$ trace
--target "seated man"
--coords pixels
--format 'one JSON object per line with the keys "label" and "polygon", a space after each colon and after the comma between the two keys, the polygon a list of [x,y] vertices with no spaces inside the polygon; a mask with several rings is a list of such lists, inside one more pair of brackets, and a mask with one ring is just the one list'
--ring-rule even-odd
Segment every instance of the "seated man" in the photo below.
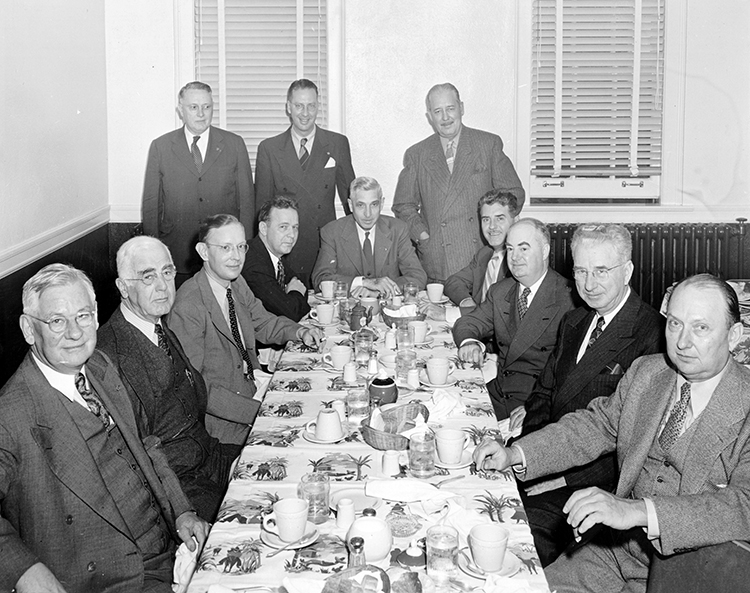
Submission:
{"label": "seated man", "polygon": [[307,300],[307,289],[287,261],[287,256],[296,245],[299,234],[299,218],[296,201],[284,196],[278,196],[263,204],[258,214],[258,235],[249,244],[243,276],[252,291],[270,313],[298,321],[311,310]]}
{"label": "seated man", "polygon": [[585,409],[569,413],[557,421],[516,441],[509,449],[492,440],[484,440],[473,454],[478,470],[502,470],[512,466],[523,479],[534,479],[591,462],[610,451],[617,455],[620,474],[615,495],[593,487],[574,492],[562,508],[576,538],[593,539],[544,568],[550,589],[561,593],[584,591],[644,591],[653,555],[665,556],[733,540],[750,540],[750,420],[750,371],[734,361],[729,354],[742,336],[737,295],[727,283],[711,275],[702,274],[683,280],[675,289],[669,303],[666,325],[667,358],[661,354],[645,356],[635,361],[619,383],[613,395],[595,398]]}
{"label": "seated man", "polygon": [[85,273],[65,264],[47,265],[24,284],[20,325],[30,351],[0,393],[0,590],[18,592],[65,591],[72,593],[139,591],[170,593],[176,542],[183,541],[194,551],[193,536],[202,547],[209,527],[192,512],[175,476],[156,446],[147,451],[139,438],[132,408],[116,370],[103,353],[96,351],[97,307],[93,286]]}
{"label": "seated man", "polygon": [[168,327],[164,318],[170,311],[175,299],[175,268],[169,250],[160,240],[150,237],[140,236],[128,240],[117,252],[117,286],[122,299],[120,306],[98,332],[98,346],[116,365],[134,408],[141,435],[154,435],[160,438],[165,455],[197,513],[209,522],[214,520],[228,483],[231,464],[241,451],[238,445],[223,445],[209,435],[204,424],[207,396],[206,386],[199,372],[193,368],[176,337]]}
{"label": "seated man", "polygon": [[206,427],[209,433],[223,443],[243,445],[260,404],[254,397],[257,390],[254,371],[260,367],[255,351],[256,339],[267,344],[283,344],[290,340],[302,340],[307,346],[318,346],[322,337],[320,330],[305,327],[284,317],[278,317],[268,312],[254,295],[241,275],[248,247],[244,227],[235,216],[220,214],[206,218],[200,226],[196,248],[204,263],[203,268],[180,287],[168,319],[169,324],[183,346],[192,365],[202,374],[208,389]]}
{"label": "seated man", "polygon": [[498,365],[497,377],[488,383],[488,389],[498,421],[509,417],[514,410],[517,415],[521,410],[556,343],[558,328],[563,315],[573,307],[570,282],[548,267],[550,247],[549,233],[544,223],[532,218],[524,218],[513,224],[508,231],[506,246],[508,262],[512,276],[495,283],[490,289],[486,299],[472,312],[459,318],[453,328],[454,341],[459,346],[458,357],[462,361],[481,365],[484,354],[484,346],[480,341],[494,336],[497,347]]}
{"label": "seated man", "polygon": [[381,214],[383,203],[382,189],[375,179],[367,177],[358,177],[351,184],[349,202],[352,214],[326,224],[321,230],[321,247],[312,273],[313,285],[318,291],[322,280],[347,281],[354,296],[391,296],[402,293],[404,284],[411,281],[420,289],[424,289],[427,277],[417,257],[409,237],[409,232],[405,223],[392,217]]}
{"label": "seated man", "polygon": [[[637,357],[662,351],[663,319],[653,308],[643,302],[629,286],[633,265],[631,261],[632,245],[630,234],[624,226],[615,224],[598,225],[584,224],[576,229],[571,242],[577,292],[586,304],[566,314],[561,322],[557,345],[526,403],[522,435],[529,434],[559,419],[569,412],[586,407],[593,398],[612,394],[621,378]],[[520,491],[542,566],[546,566],[556,559],[573,540],[572,532],[566,522],[562,508],[574,490],[595,486],[611,492],[617,484],[617,462],[612,452],[581,467],[573,468],[534,482],[527,483]]]}

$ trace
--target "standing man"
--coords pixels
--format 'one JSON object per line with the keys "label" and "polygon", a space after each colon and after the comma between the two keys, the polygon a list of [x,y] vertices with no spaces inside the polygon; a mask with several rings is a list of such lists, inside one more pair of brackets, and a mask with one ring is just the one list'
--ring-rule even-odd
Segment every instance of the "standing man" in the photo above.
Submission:
{"label": "standing man", "polygon": [[196,230],[201,220],[210,215],[226,212],[236,216],[251,230],[255,211],[255,204],[252,172],[245,143],[240,136],[212,126],[213,102],[210,85],[196,81],[187,84],[179,91],[177,111],[184,124],[182,128],[170,132],[154,140],[150,147],[146,171],[142,204],[143,233],[159,238],[167,245],[173,255],[177,271],[177,287],[198,270],[201,263],[195,254]]}
{"label": "standing man", "polygon": [[506,252],[512,277],[505,278],[491,287],[486,299],[472,312],[459,318],[453,328],[454,341],[459,347],[458,358],[467,363],[482,364],[485,346],[479,341],[493,336],[497,345],[498,367],[497,377],[488,383],[488,389],[498,421],[521,412],[539,374],[543,369],[556,343],[559,325],[564,314],[573,308],[570,283],[548,266],[550,243],[549,233],[543,222],[525,217],[511,226],[506,239]]}
{"label": "standing man", "polygon": [[255,372],[260,367],[255,351],[256,339],[266,344],[283,344],[290,340],[301,340],[308,346],[319,346],[322,334],[319,330],[307,328],[284,317],[278,317],[268,312],[254,295],[241,275],[248,247],[243,226],[235,216],[220,214],[205,219],[199,228],[197,250],[204,262],[203,268],[180,288],[168,320],[193,365],[203,376],[208,388],[206,426],[209,433],[223,443],[244,445],[260,404],[254,397],[257,391]]}
{"label": "standing man", "polygon": [[473,454],[477,468],[502,470],[512,465],[522,479],[534,479],[585,464],[613,451],[617,456],[620,474],[615,494],[594,487],[576,491],[563,506],[575,538],[588,537],[595,526],[602,531],[574,552],[561,556],[544,570],[551,590],[566,593],[576,591],[618,592],[624,590],[646,592],[646,581],[654,554],[668,557],[681,552],[730,541],[750,539],[750,371],[734,361],[730,353],[742,336],[737,295],[726,282],[705,273],[684,279],[674,290],[667,307],[666,336],[668,361],[663,355],[643,356],[634,362],[611,395],[594,399],[587,408],[564,415],[560,420],[526,436],[507,449],[495,441],[484,440]]}
{"label": "standing man", "polygon": [[426,275],[411,244],[406,224],[395,218],[381,214],[383,203],[382,189],[376,179],[368,177],[359,177],[352,182],[350,191],[349,204],[352,214],[329,223],[321,230],[321,247],[313,273],[313,285],[317,290],[323,280],[345,281],[354,296],[381,296],[390,297],[403,292],[403,286],[407,281],[416,284],[419,289],[425,289]]}
{"label": "standing man", "polygon": [[503,151],[503,143],[500,137],[494,134],[462,126],[464,107],[457,90],[450,82],[433,86],[426,97],[427,118],[436,133],[406,150],[404,158],[404,167],[399,177],[392,208],[396,216],[408,224],[412,241],[417,244],[419,257],[428,276],[428,282],[442,282],[465,266],[481,245],[480,226],[472,213],[479,197],[492,189],[500,189],[516,195],[519,213],[523,205],[525,194],[513,165]]}
{"label": "standing man", "polygon": [[[594,398],[611,395],[627,370],[638,356],[663,352],[663,318],[628,286],[633,271],[631,235],[624,226],[617,224],[583,224],[576,229],[571,242],[577,292],[586,304],[566,314],[562,321],[557,345],[525,405],[525,418],[521,415],[524,436],[558,420],[567,413],[585,408]],[[539,480],[527,482],[520,491],[542,566],[546,566],[556,559],[573,540],[572,531],[567,523],[563,507],[574,491],[593,486],[612,492],[617,484],[617,462],[613,452],[587,464]]]}
{"label": "standing man", "polygon": [[157,447],[147,452],[139,438],[130,401],[114,367],[102,353],[96,351],[97,308],[93,285],[84,273],[65,264],[52,264],[42,269],[24,284],[20,325],[30,351],[0,393],[0,590],[22,593],[48,591],[73,593],[139,591],[170,593],[176,543],[182,539],[194,551],[193,536],[202,547],[209,527],[195,515]]}
{"label": "standing man", "polygon": [[256,190],[258,207],[278,194],[294,197],[298,204],[300,219],[304,221],[297,247],[290,255],[290,262],[304,284],[309,287],[311,274],[320,245],[319,232],[324,225],[335,219],[335,193],[337,189],[339,197],[346,211],[350,184],[355,177],[353,169],[348,139],[343,135],[315,126],[319,105],[318,88],[311,80],[301,79],[291,83],[287,95],[286,112],[291,122],[291,127],[281,134],[263,141],[259,144],[256,167]]}
{"label": "standing man", "polygon": [[162,242],[152,237],[138,236],[126,241],[118,251],[116,284],[122,298],[120,306],[98,332],[98,347],[115,363],[133,405],[141,434],[158,436],[171,468],[175,471],[185,492],[198,514],[209,522],[214,520],[228,483],[231,464],[240,452],[240,446],[223,445],[209,435],[204,424],[207,401],[206,386],[199,372],[192,367],[181,345],[166,323],[165,318],[174,303],[175,293],[174,279],[175,269],[169,250]]}
{"label": "standing man", "polygon": [[297,242],[299,234],[299,219],[297,203],[293,199],[283,196],[277,196],[263,204],[258,214],[258,234],[249,244],[243,276],[251,290],[262,303],[268,312],[297,321],[309,312],[310,307],[307,301],[307,290],[290,264],[287,257]]}

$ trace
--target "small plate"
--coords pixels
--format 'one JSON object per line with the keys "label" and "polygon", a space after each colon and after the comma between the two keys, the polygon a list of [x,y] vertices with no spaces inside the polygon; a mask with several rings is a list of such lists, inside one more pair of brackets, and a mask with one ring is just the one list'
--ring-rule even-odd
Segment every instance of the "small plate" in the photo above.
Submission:
{"label": "small plate", "polygon": [[421,301],[428,302],[435,304],[444,304],[449,302],[451,300],[445,295],[438,301],[434,302],[430,300],[428,296],[426,291],[419,291],[418,297]]}
{"label": "small plate", "polygon": [[[288,550],[296,550],[307,546],[315,542],[320,537],[320,532],[313,523],[308,521],[305,526],[304,533],[308,533],[314,530],[313,536],[295,545],[289,546]],[[282,540],[278,535],[261,529],[260,536],[261,541],[268,546],[276,549],[284,547],[287,543]]]}
{"label": "small plate", "polygon": [[377,509],[383,504],[383,499],[366,495],[363,488],[347,488],[332,493],[330,497],[330,508],[334,510],[337,509],[339,501],[344,498],[348,498],[352,500],[354,504],[355,513],[359,515],[366,508],[370,508]]}
{"label": "small plate", "polygon": [[331,298],[325,297],[319,292],[314,294],[314,297],[318,300],[326,303],[331,302],[335,300],[335,297],[329,297]]}
{"label": "small plate", "polygon": [[337,443],[345,439],[347,435],[347,431],[342,429],[342,436],[334,440],[321,440],[316,438],[315,434],[305,429],[302,434],[304,439],[312,443],[319,444],[332,444]]}
{"label": "small plate", "polygon": [[309,320],[310,325],[322,329],[337,327],[340,323],[338,320],[334,321],[329,324],[324,324],[315,319],[311,318]]}
{"label": "small plate", "polygon": [[421,370],[419,376],[420,382],[424,385],[431,388],[442,388],[451,386],[457,383],[457,379],[452,373],[448,375],[447,383],[440,385],[430,383],[425,370]]}
{"label": "small plate", "polygon": [[434,341],[434,337],[429,335],[425,337],[427,338],[422,342],[415,342],[414,346],[426,346],[433,343]]}
{"label": "small plate", "polygon": [[450,470],[455,469],[461,469],[470,466],[472,462],[472,457],[473,449],[467,448],[462,452],[462,456],[459,463],[453,464],[449,464],[441,462],[436,451],[435,458],[435,466],[441,468]]}
{"label": "small plate", "polygon": [[486,571],[484,576],[478,573],[474,567],[470,566],[466,558],[463,554],[458,554],[458,565],[461,570],[470,576],[481,579],[485,579],[487,574],[494,574],[503,577],[510,577],[516,574],[522,568],[522,563],[519,557],[507,549],[501,571],[491,572]]}

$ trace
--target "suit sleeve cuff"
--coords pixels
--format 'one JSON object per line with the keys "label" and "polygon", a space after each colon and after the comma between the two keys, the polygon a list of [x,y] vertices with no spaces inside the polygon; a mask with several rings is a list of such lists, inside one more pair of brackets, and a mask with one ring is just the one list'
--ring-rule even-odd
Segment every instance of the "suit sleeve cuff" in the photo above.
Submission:
{"label": "suit sleeve cuff", "polygon": [[445,309],[446,322],[452,326],[461,316],[461,312],[459,307],[450,306],[446,306]]}
{"label": "suit sleeve cuff", "polygon": [[647,536],[650,540],[654,540],[660,538],[660,532],[658,518],[653,501],[649,498],[642,498],[646,506],[647,514],[647,525],[646,532]]}
{"label": "suit sleeve cuff", "polygon": [[527,463],[525,455],[523,450],[518,444],[513,444],[510,448],[517,451],[521,457],[522,463],[511,466],[512,470],[518,478],[522,480],[525,479],[526,472],[527,468]]}
{"label": "suit sleeve cuff", "polygon": [[467,344],[474,343],[478,344],[481,349],[482,353],[486,353],[486,346],[480,341],[476,339],[470,338],[465,338],[458,347],[460,348]]}
{"label": "suit sleeve cuff", "polygon": [[350,288],[350,292],[354,289],[362,286],[363,282],[363,276],[355,276],[352,280]]}

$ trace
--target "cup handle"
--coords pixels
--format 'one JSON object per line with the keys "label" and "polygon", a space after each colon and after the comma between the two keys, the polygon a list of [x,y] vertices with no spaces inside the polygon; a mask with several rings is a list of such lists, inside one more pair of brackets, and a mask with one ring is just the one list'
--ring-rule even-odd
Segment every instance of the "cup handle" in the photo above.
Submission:
{"label": "cup handle", "polygon": [[323,362],[331,366],[333,366],[331,354],[329,353],[325,353],[322,358]]}
{"label": "cup handle", "polygon": [[450,360],[449,365],[449,375],[456,371],[456,366],[454,362]]}
{"label": "cup handle", "polygon": [[306,425],[306,430],[310,433],[316,434],[315,433],[317,425],[317,420],[310,420]]}
{"label": "cup handle", "polygon": [[278,530],[276,521],[274,513],[269,513],[264,515],[262,520],[263,528],[268,532],[274,534],[278,536]]}

